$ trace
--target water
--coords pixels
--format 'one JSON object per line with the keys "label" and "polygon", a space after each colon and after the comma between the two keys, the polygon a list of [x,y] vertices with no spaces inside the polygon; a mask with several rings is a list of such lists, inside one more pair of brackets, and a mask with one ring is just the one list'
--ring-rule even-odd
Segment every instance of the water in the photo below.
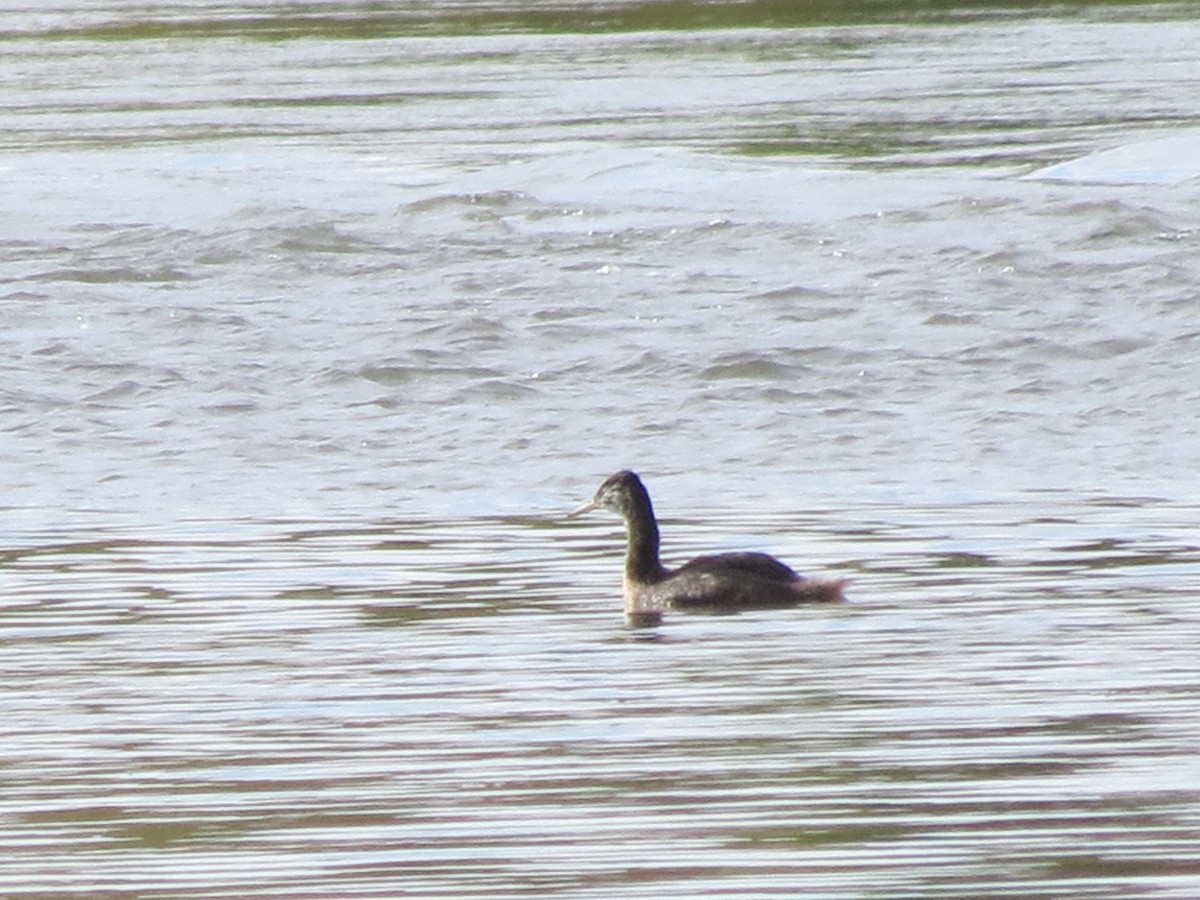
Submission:
{"label": "water", "polygon": [[[699,31],[671,5],[629,4],[555,18],[532,6],[280,6],[190,3],[153,7],[62,3],[9,11],[1,51],[0,342],[0,713],[0,893],[7,897],[643,897],[648,891],[736,897],[1194,897],[1200,889],[1197,434],[1197,32],[1188,6],[1084,7],[1051,15],[979,10],[785,13],[767,4],[705,6]],[[814,574],[852,579],[846,606],[726,616],[674,615],[657,628],[627,629],[619,613],[620,523],[560,517],[622,465],[641,470],[660,508],[668,562],[716,549],[764,549]]]}

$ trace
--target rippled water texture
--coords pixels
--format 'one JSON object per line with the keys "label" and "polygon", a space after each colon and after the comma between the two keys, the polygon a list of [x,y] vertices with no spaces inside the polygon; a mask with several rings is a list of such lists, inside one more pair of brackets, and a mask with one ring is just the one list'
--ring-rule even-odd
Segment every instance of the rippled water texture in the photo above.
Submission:
{"label": "rippled water texture", "polygon": [[[1200,202],[1200,28],[1191,5],[1012,7],[811,4],[197,3],[26,4],[0,23],[0,693],[0,896],[69,898],[499,897],[1190,898],[1200,895],[1200,613],[1198,230]],[[642,472],[660,510],[668,562],[719,549],[763,549],[812,574],[851,579],[847,605],[729,616],[672,615],[656,628],[627,628],[620,613],[621,523],[561,516],[623,466]]]}

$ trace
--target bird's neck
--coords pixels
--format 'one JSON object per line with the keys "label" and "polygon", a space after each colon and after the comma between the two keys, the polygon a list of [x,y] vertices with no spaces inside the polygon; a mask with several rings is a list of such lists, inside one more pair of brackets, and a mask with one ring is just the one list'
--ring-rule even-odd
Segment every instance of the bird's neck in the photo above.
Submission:
{"label": "bird's neck", "polygon": [[660,579],[664,572],[659,556],[659,533],[652,507],[647,496],[644,503],[630,512],[626,521],[628,537],[625,566],[625,579],[628,584],[643,584],[652,583]]}

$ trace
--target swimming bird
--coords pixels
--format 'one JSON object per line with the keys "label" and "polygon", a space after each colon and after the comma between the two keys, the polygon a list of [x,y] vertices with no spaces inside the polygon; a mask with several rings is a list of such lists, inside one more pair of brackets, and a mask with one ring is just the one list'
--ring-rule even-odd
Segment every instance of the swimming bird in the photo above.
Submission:
{"label": "swimming bird", "polygon": [[837,602],[843,600],[844,581],[808,580],[777,559],[763,552],[737,552],[700,556],[673,570],[663,567],[659,556],[660,536],[650,496],[639,476],[625,469],[609,477],[590,500],[568,515],[576,516],[601,507],[623,516],[628,531],[623,588],[625,613],[632,623],[657,624],[666,609],[737,610],[789,607],[809,602]]}

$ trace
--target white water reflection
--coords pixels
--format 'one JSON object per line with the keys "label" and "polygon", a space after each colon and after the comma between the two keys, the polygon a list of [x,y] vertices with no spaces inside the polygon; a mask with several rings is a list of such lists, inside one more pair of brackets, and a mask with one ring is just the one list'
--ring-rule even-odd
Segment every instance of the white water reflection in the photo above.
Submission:
{"label": "white water reflection", "polygon": [[1133,142],[1045,168],[1030,177],[1071,182],[1119,184],[1174,184],[1200,177],[1200,131],[1185,130],[1179,133]]}

